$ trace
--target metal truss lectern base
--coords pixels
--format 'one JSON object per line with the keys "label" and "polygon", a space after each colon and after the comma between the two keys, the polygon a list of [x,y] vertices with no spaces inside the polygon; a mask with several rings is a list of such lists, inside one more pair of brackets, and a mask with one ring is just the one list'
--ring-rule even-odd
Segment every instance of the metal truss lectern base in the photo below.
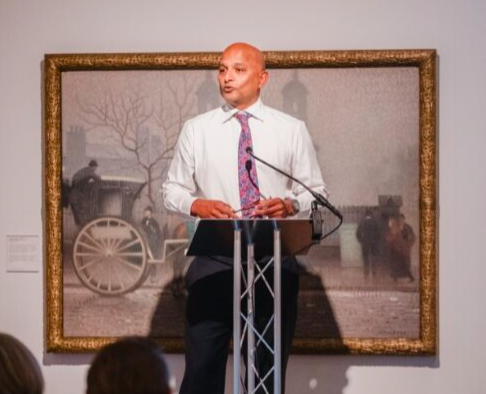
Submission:
{"label": "metal truss lectern base", "polygon": [[[241,220],[226,220],[206,219],[198,221],[195,233],[187,252],[188,256],[218,256],[233,257],[234,262],[233,325],[234,379],[234,394],[254,394],[260,389],[269,394],[266,382],[273,377],[273,394],[281,394],[281,274],[282,256],[294,256],[311,243],[312,233],[310,220],[292,219],[271,220],[265,219]],[[255,325],[255,308],[259,306],[255,296],[256,284],[262,282],[273,298],[273,313],[263,330]],[[264,376],[260,376],[257,366],[256,354],[260,345],[273,355],[274,364]],[[243,374],[241,361],[245,344],[246,346],[246,382]],[[273,288],[268,282],[264,272],[273,266]],[[273,343],[268,343],[264,338],[269,329],[273,329]],[[271,258],[261,266],[257,261],[264,257]],[[241,307],[246,300],[246,309]]]}

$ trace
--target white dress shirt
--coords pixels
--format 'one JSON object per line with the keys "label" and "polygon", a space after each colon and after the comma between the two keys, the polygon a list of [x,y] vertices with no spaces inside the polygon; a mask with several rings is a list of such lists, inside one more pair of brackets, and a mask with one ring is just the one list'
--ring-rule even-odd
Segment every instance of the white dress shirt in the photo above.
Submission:
{"label": "white dress shirt", "polygon": [[[164,204],[168,210],[189,215],[192,204],[198,198],[224,201],[237,211],[241,208],[239,193],[238,168],[238,146],[241,129],[241,125],[234,116],[239,110],[226,105],[190,119],[184,125],[175,149],[175,154],[168,172],[168,176],[162,188]],[[318,165],[315,151],[305,123],[282,112],[266,106],[259,100],[244,111],[252,115],[249,119],[254,154],[271,164],[296,178],[316,191],[327,197],[327,191]],[[259,187],[262,198],[290,198],[299,200],[301,212],[305,215],[310,209],[312,196],[301,186],[261,163],[255,161]]]}

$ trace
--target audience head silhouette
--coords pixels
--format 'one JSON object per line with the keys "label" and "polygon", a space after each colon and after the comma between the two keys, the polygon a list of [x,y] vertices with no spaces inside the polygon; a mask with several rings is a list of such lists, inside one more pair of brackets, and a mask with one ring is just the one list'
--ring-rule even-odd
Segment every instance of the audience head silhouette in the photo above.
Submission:
{"label": "audience head silhouette", "polygon": [[11,335],[0,333],[0,394],[42,394],[44,387],[44,383],[40,367],[33,354],[29,351],[25,345]]}
{"label": "audience head silhouette", "polygon": [[87,394],[171,394],[169,383],[169,372],[161,348],[153,341],[147,338],[137,337],[129,337],[104,347],[96,356],[89,370],[87,378]]}

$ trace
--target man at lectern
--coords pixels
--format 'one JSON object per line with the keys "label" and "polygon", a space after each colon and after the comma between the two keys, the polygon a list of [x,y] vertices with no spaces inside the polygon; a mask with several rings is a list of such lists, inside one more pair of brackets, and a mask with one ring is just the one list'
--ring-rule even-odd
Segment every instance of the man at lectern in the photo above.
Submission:
{"label": "man at lectern", "polygon": [[[164,204],[168,210],[201,218],[215,218],[258,217],[283,218],[299,214],[308,215],[313,197],[297,184],[271,169],[254,161],[248,152],[250,147],[256,155],[298,179],[320,194],[327,195],[310,136],[304,122],[264,105],[260,98],[260,92],[269,79],[263,55],[255,46],[237,42],[225,49],[220,59],[218,77],[221,95],[226,102],[223,106],[195,117],[184,124],[163,190]],[[180,394],[224,394],[226,364],[232,332],[233,314],[233,285],[232,262],[216,256],[212,258],[199,257],[194,260],[187,273],[188,297],[186,312],[186,367]],[[282,259],[282,394],[284,390],[285,372],[296,321],[298,285],[297,263],[295,259]],[[255,323],[264,326],[273,312],[273,301],[265,291],[260,295],[257,288],[257,313]],[[274,365],[271,355],[262,351],[256,357],[260,375],[265,373]],[[267,392],[273,393],[273,379],[266,379]]]}

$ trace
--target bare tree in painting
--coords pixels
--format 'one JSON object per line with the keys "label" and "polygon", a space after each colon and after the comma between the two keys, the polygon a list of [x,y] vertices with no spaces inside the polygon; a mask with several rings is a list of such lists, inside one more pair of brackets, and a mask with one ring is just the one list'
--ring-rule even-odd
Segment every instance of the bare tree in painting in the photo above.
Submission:
{"label": "bare tree in painting", "polygon": [[[130,169],[142,173],[147,183],[145,194],[152,205],[156,207],[157,186],[165,174],[173,154],[178,135],[183,123],[194,114],[195,103],[191,98],[192,88],[186,77],[182,75],[177,84],[169,82],[166,86],[168,95],[162,87],[160,91],[160,101],[158,110],[155,110],[153,100],[143,96],[139,92],[131,93],[126,93],[115,98],[112,93],[107,92],[102,100],[80,105],[86,123],[90,126],[91,130],[99,130],[112,145],[121,147],[127,156],[134,159],[135,167]],[[151,149],[151,137],[155,134],[161,138],[161,145],[158,150]],[[156,128],[153,133],[147,132],[149,124],[155,124]],[[123,158],[117,149],[113,149],[116,155]]]}
{"label": "bare tree in painting", "polygon": [[[195,103],[191,96],[193,97],[194,83],[185,76],[183,74],[176,88],[169,80],[167,87],[170,97],[168,101],[164,92],[162,89],[160,96],[160,106],[155,115],[156,121],[162,130],[173,131],[175,128],[176,132],[175,136],[177,139],[178,133],[181,129],[184,122],[195,115]],[[169,136],[174,138],[174,133]]]}

